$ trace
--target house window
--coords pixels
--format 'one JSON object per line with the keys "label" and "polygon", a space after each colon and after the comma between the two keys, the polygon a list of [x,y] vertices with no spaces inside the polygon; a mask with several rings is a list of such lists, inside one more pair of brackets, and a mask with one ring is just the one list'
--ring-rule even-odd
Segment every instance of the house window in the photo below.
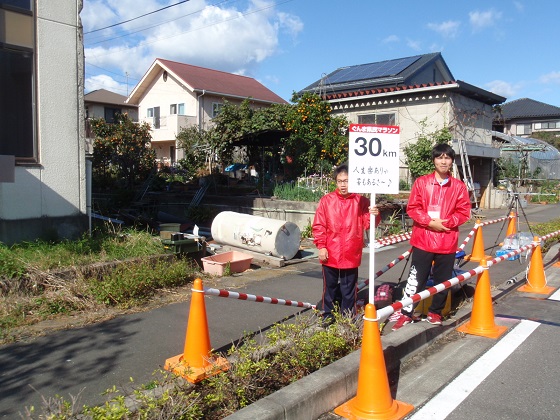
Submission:
{"label": "house window", "polygon": [[0,155],[14,155],[17,162],[37,162],[37,141],[35,132],[34,51],[34,20],[31,1],[10,1],[0,0],[0,20],[2,28],[0,32],[0,94],[0,131],[2,138],[0,145]]}
{"label": "house window", "polygon": [[152,108],[148,108],[147,111],[147,118],[153,118],[153,113],[154,109]]}
{"label": "house window", "polygon": [[153,128],[158,129],[160,128],[160,107],[154,107],[152,111],[153,121]]}
{"label": "house window", "polygon": [[535,130],[544,129],[553,129],[560,128],[560,122],[559,122],[547,121],[549,122],[536,123],[534,124],[534,128]]}
{"label": "house window", "polygon": [[31,11],[31,0],[0,0],[0,5],[6,5],[20,8],[26,10]]}
{"label": "house window", "polygon": [[377,114],[370,114],[358,115],[358,124],[370,124],[385,125],[389,125],[393,126],[396,125],[396,113],[381,113]]}
{"label": "house window", "polygon": [[171,104],[170,107],[170,114],[173,115],[177,114],[182,115],[184,115],[184,103],[179,103],[181,104]]}
{"label": "house window", "polygon": [[104,110],[104,118],[107,123],[114,123],[116,114],[122,114],[122,110],[118,108],[113,108],[105,107]]}
{"label": "house window", "polygon": [[532,124],[517,124],[516,129],[516,135],[528,135],[532,134],[531,125]]}
{"label": "house window", "polygon": [[218,116],[221,111],[223,107],[223,103],[213,103],[212,106],[212,118],[214,118]]}

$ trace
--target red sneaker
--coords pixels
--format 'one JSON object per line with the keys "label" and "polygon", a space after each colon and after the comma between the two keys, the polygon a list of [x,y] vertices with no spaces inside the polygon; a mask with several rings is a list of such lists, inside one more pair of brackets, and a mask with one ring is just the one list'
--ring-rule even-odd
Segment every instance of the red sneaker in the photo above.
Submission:
{"label": "red sneaker", "polygon": [[426,321],[434,325],[441,325],[442,323],[442,319],[441,315],[435,313],[429,312],[426,318]]}
{"label": "red sneaker", "polygon": [[419,318],[413,315],[412,317],[406,315],[402,313],[401,312],[396,322],[392,327],[392,331],[395,331],[401,328],[406,325],[414,322],[419,320]]}

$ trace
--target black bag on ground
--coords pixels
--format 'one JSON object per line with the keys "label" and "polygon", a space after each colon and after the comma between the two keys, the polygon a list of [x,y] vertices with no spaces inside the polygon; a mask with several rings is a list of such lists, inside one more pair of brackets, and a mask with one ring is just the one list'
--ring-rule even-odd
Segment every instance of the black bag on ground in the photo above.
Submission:
{"label": "black bag on ground", "polygon": [[374,295],[374,302],[376,309],[380,309],[389,305],[393,303],[393,293],[395,285],[393,283],[385,282],[376,287]]}

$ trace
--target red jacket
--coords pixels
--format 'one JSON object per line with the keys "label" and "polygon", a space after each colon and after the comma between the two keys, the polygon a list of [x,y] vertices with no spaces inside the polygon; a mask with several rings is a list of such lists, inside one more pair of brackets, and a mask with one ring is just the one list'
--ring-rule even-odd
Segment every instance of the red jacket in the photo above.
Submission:
{"label": "red jacket", "polygon": [[[370,227],[369,200],[358,194],[351,194],[343,198],[337,190],[322,197],[317,208],[312,226],[314,242],[318,249],[327,247],[328,253],[328,259],[324,265],[340,269],[355,268],[360,265],[364,243],[363,232]],[[379,214],[376,219],[376,225],[380,222]]]}
{"label": "red jacket", "polygon": [[[407,213],[414,221],[410,243],[413,246],[428,252],[443,254],[456,253],[458,244],[459,226],[466,222],[470,217],[471,205],[468,192],[463,182],[450,176],[447,183],[442,186],[435,180],[435,173],[418,177],[413,185],[407,207]],[[443,225],[451,230],[440,232],[431,230],[428,225],[432,218],[427,211],[430,200],[440,202],[440,219],[449,219]]]}

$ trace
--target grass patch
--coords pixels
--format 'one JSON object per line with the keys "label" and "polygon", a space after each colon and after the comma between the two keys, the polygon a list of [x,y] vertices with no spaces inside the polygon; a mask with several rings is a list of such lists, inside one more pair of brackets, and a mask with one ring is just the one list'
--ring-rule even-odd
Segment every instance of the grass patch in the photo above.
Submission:
{"label": "grass patch", "polygon": [[[532,232],[536,235],[543,236],[556,231],[560,230],[560,218],[556,219],[553,219],[547,222],[531,225]],[[553,245],[558,242],[559,242],[560,238],[559,236],[555,236],[544,241],[542,245],[542,251],[546,253],[550,248]]]}
{"label": "grass patch", "polygon": [[17,339],[15,329],[30,326],[46,319],[54,319],[82,312],[94,313],[111,308],[128,309],[144,304],[163,290],[186,285],[201,274],[194,260],[177,258],[167,254],[160,239],[145,231],[130,230],[123,232],[112,232],[98,233],[93,237],[84,237],[77,241],[46,242],[40,241],[23,243],[9,247],[0,244],[0,342],[9,342]]}
{"label": "grass patch", "polygon": [[28,274],[30,266],[39,270],[50,270],[74,266],[78,266],[101,262],[121,260],[129,258],[155,255],[164,253],[164,249],[159,238],[153,236],[150,232],[142,231],[127,230],[122,232],[108,233],[98,233],[92,236],[84,235],[80,240],[72,241],[49,242],[45,241],[23,242],[9,247],[0,243],[0,278],[16,278]]}

